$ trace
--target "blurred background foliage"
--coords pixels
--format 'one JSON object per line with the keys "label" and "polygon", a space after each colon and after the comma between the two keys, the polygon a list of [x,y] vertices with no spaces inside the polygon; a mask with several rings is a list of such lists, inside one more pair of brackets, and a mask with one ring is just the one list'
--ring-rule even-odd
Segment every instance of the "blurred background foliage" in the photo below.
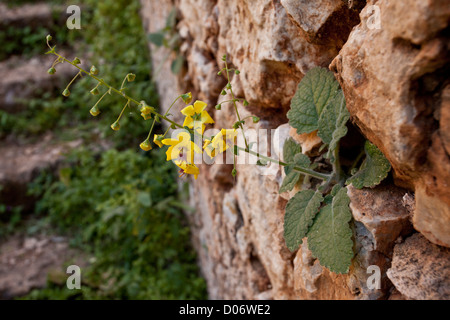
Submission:
{"label": "blurred background foliage", "polygon": [[[13,135],[26,141],[51,130],[61,140],[83,139],[83,146],[70,153],[57,173],[44,171],[29,187],[29,193],[39,198],[33,216],[33,224],[25,227],[27,233],[46,232],[49,228],[71,238],[72,245],[88,253],[91,257],[88,270],[83,270],[83,290],[71,290],[50,282],[46,288],[32,291],[25,299],[206,299],[206,287],[204,279],[200,277],[195,252],[190,244],[189,229],[182,211],[190,209],[183,205],[184,190],[178,188],[174,166],[166,162],[164,153],[156,150],[146,153],[139,150],[139,143],[145,139],[150,123],[143,120],[135,105],[121,121],[122,129],[116,133],[108,127],[117,117],[126,101],[117,95],[107,96],[100,105],[102,112],[97,118],[92,118],[88,112],[99,98],[88,93],[97,84],[85,76],[72,86],[70,98],[64,98],[60,92],[43,92],[38,97],[24,102],[27,107],[23,112],[12,114],[0,111],[0,138]],[[151,68],[148,46],[139,13],[139,0],[82,0],[82,30],[68,30],[63,22],[52,30],[44,29],[7,30],[0,34],[0,42],[9,44],[0,47],[0,60],[12,54],[30,55],[45,52],[45,34],[52,34],[58,49],[71,48],[73,56],[88,57],[90,64],[95,64],[104,80],[119,87],[124,76],[129,72],[136,73],[136,81],[127,85],[127,94],[154,106],[158,106],[158,97],[149,72]],[[20,228],[20,207],[8,221],[0,222],[1,237]],[[108,151],[101,151],[101,141],[108,141]],[[65,1],[52,0],[55,5],[64,5]],[[27,3],[21,0],[9,3],[14,5]],[[64,89],[66,83],[61,83],[60,91]]]}

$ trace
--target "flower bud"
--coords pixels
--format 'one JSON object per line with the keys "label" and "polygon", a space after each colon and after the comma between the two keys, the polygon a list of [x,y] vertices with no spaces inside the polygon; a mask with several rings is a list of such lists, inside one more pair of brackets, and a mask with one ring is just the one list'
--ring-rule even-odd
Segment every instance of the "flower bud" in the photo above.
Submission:
{"label": "flower bud", "polygon": [[229,91],[232,87],[230,83],[228,83],[226,87]]}
{"label": "flower bud", "polygon": [[164,139],[163,135],[159,135],[155,134],[154,137],[153,142],[161,148],[163,147],[163,144],[160,142]]}
{"label": "flower bud", "polygon": [[239,70],[235,70],[235,74],[238,75],[240,74],[240,71]]}
{"label": "flower bud", "polygon": [[222,71],[220,71],[217,73],[219,77],[220,76],[222,75]]}
{"label": "flower bud", "polygon": [[100,93],[98,88],[96,87],[94,88],[89,92],[93,95],[98,95]]}
{"label": "flower bud", "polygon": [[150,151],[152,148],[151,144],[147,138],[145,141],[140,144],[140,148],[144,151]]}
{"label": "flower bud", "polygon": [[221,95],[225,96],[226,94],[227,96],[227,92],[224,90],[222,90]]}
{"label": "flower bud", "polygon": [[[151,115],[151,114],[154,110],[154,108],[147,105],[145,101],[141,101],[140,105],[141,107],[140,109],[141,115]],[[148,117],[151,118],[151,117],[152,116]]]}
{"label": "flower bud", "polygon": [[186,104],[190,104],[192,101],[192,93],[190,92],[185,94],[184,94],[181,96],[183,100],[185,103]]}
{"label": "flower bud", "polygon": [[253,119],[253,123],[258,123],[260,120],[260,118],[255,116],[253,116],[252,119]]}
{"label": "flower bud", "polygon": [[93,75],[97,75],[99,73],[98,69],[94,66],[93,65],[90,69],[90,73]]}
{"label": "flower bud", "polygon": [[62,95],[66,97],[69,97],[70,96],[70,92],[69,89],[66,88],[63,92]]}
{"label": "flower bud", "polygon": [[120,125],[118,121],[114,122],[111,126],[111,129],[115,131],[121,130],[120,129]]}
{"label": "flower bud", "polygon": [[56,69],[54,67],[50,67],[52,68],[48,69],[48,74],[52,75],[56,73]]}
{"label": "flower bud", "polygon": [[243,103],[244,107],[245,107],[249,106],[249,102],[246,100],[245,99]]}
{"label": "flower bud", "polygon": [[71,62],[76,65],[81,64],[81,60],[77,57],[75,57],[75,59]]}
{"label": "flower bud", "polygon": [[219,104],[215,106],[216,111],[217,110],[221,110],[221,104]]}
{"label": "flower bud", "polygon": [[237,169],[236,171],[235,167],[232,171],[232,176],[235,177],[237,173]]}
{"label": "flower bud", "polygon": [[227,59],[227,55],[223,55],[222,60],[222,61],[226,61]]}
{"label": "flower bud", "polygon": [[46,39],[49,43],[52,39],[52,36],[51,35],[47,35],[46,38]]}
{"label": "flower bud", "polygon": [[141,113],[141,116],[145,119],[143,120],[148,120],[152,118],[151,114],[147,114]]}
{"label": "flower bud", "polygon": [[127,76],[127,81],[129,82],[133,82],[135,80],[136,76],[135,74],[131,73],[130,72]]}
{"label": "flower bud", "polygon": [[100,111],[98,107],[96,106],[95,106],[91,108],[90,113],[91,115],[95,117],[100,114]]}

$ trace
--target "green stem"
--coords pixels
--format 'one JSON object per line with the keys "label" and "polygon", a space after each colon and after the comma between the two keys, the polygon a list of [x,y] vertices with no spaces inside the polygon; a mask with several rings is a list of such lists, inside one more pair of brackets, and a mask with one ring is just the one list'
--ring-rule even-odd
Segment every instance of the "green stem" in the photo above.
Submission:
{"label": "green stem", "polygon": [[[230,92],[236,115],[237,115],[238,121],[241,121],[240,115],[238,109],[236,102],[236,100],[233,92],[232,87],[229,88]],[[249,148],[247,140],[244,131],[243,126],[241,123],[240,126],[241,130],[244,140],[247,149]],[[225,68],[227,76],[228,84],[231,84],[227,62],[225,60]]]}
{"label": "green stem", "polygon": [[168,127],[165,132],[163,136],[164,138],[166,136],[168,132],[171,128],[171,126],[168,126]]}
{"label": "green stem", "polygon": [[365,150],[363,149],[359,154],[349,170],[350,173],[358,164],[362,158],[365,154]]}
{"label": "green stem", "polygon": [[151,135],[155,125],[156,121],[156,120],[155,118],[152,124],[151,128],[147,137],[147,140],[151,139]]}
{"label": "green stem", "polygon": [[[97,81],[106,87],[111,91],[113,91],[120,95],[126,99],[129,100],[137,105],[141,104],[136,100],[130,97],[123,92],[120,91],[110,85],[100,78],[83,69],[77,65],[73,64],[72,62],[68,60],[64,57],[55,52],[53,53],[64,61],[67,62],[78,69],[83,73],[84,73]],[[179,128],[183,128],[183,126],[175,122],[163,115],[154,110],[151,113],[170,123]]]}
{"label": "green stem", "polygon": [[96,103],[94,106],[94,107],[98,105],[106,95],[107,93],[108,95],[108,91],[106,91],[100,98]]}
{"label": "green stem", "polygon": [[339,151],[340,147],[339,142],[333,152],[333,164],[332,162],[333,167],[333,171],[335,175],[336,179],[338,183],[342,183],[342,181],[341,181],[344,177],[340,163]]}
{"label": "green stem", "polygon": [[[53,53],[61,59],[61,60],[67,62],[77,68],[79,72],[77,76],[84,73],[94,79],[100,84],[105,85],[108,89],[97,102],[96,105],[103,99],[106,94],[113,91],[127,99],[127,103],[120,114],[117,120],[118,122],[120,120],[125,110],[130,105],[131,101],[137,105],[141,104],[138,101],[130,97],[123,92],[113,87],[100,78],[83,69],[55,52]],[[243,130],[243,126],[241,125],[242,134],[243,134],[246,147],[247,148],[237,147],[238,149],[248,153],[254,155],[263,160],[283,166],[288,166],[289,164],[264,156],[250,150]],[[320,173],[306,168],[298,167],[294,167],[293,169],[302,173],[321,180],[328,181],[332,178],[332,175]],[[151,113],[179,128],[183,129],[184,127],[168,118],[167,115],[170,110],[175,103],[182,96],[180,95],[172,104],[164,116],[153,109]],[[233,91],[230,88],[230,91],[237,116],[239,121],[241,121]],[[156,120],[154,120],[147,139],[150,139]],[[335,156],[335,163],[340,168],[338,154],[337,150],[337,156]],[[230,80],[229,75],[229,71],[226,64],[227,76],[228,80]]]}
{"label": "green stem", "polygon": [[66,87],[66,89],[70,89],[69,88],[76,79],[77,77],[81,75],[81,72],[78,72],[76,75],[69,83]]}
{"label": "green stem", "polygon": [[[316,171],[301,167],[294,167],[293,169],[302,173],[321,180],[327,181],[332,177],[331,175],[317,172]],[[276,160],[266,156],[264,156],[258,153],[241,147],[237,147],[238,149],[248,153],[266,161],[281,165],[282,166],[288,166],[289,164]]]}
{"label": "green stem", "polygon": [[167,111],[166,110],[165,116],[169,116],[168,115],[171,109],[175,104],[182,96],[183,95],[181,95],[177,97],[173,102]]}
{"label": "green stem", "polygon": [[117,120],[115,121],[118,122],[119,122],[125,110],[129,105],[130,104],[130,100],[128,100],[126,104],[122,110]]}
{"label": "green stem", "polygon": [[127,80],[128,74],[127,74],[124,79],[122,83],[119,91],[123,92],[121,91],[124,89],[125,81]]}

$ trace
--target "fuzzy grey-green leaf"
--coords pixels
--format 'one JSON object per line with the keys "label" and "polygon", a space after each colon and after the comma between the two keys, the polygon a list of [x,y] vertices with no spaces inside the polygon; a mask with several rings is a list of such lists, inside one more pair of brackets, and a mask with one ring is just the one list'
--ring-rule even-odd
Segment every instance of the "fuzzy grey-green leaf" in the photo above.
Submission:
{"label": "fuzzy grey-green leaf", "polygon": [[293,163],[295,155],[301,153],[302,151],[301,146],[297,143],[291,138],[290,138],[285,141],[283,148],[283,158],[284,162],[289,163]]}
{"label": "fuzzy grey-green leaf", "polygon": [[291,102],[291,108],[287,115],[290,125],[295,128],[299,134],[308,133],[318,129],[318,122],[323,110],[335,96],[339,87],[338,83],[335,79],[333,73],[324,68],[317,67],[310,70],[301,81],[295,94]]}
{"label": "fuzzy grey-green leaf", "polygon": [[347,130],[346,124],[350,117],[350,115],[346,107],[345,98],[342,90],[339,90],[336,95],[330,103],[326,106],[319,119],[318,126],[318,135],[322,140],[325,143],[329,145],[327,158],[329,158],[333,151],[336,149],[339,142],[347,133],[348,129]]}
{"label": "fuzzy grey-green leaf", "polygon": [[306,236],[323,199],[321,192],[315,192],[312,190],[305,190],[297,193],[294,197],[290,199],[286,207],[286,211],[284,225],[284,237],[286,244],[290,251],[294,251],[297,250],[303,239]]}
{"label": "fuzzy grey-green leaf", "polygon": [[303,175],[298,171],[294,170],[294,166],[295,167],[309,168],[311,163],[309,158],[305,155],[301,153],[297,153],[294,157],[290,163],[293,163],[290,165],[285,167],[285,171],[286,175],[280,188],[279,193],[290,191],[294,188],[298,181]]}
{"label": "fuzzy grey-green leaf", "polygon": [[386,178],[388,174],[391,169],[391,165],[380,150],[373,144],[367,141],[365,147],[366,158],[360,168],[358,172],[347,180],[346,184],[348,185],[352,184],[354,188],[361,189],[367,187],[373,187],[377,185]]}
{"label": "fuzzy grey-green leaf", "polygon": [[290,191],[294,188],[298,181],[301,175],[301,173],[297,171],[290,169],[289,168],[289,172],[283,180],[282,184],[279,190],[279,194]]}
{"label": "fuzzy grey-green leaf", "polygon": [[[302,151],[301,146],[292,139],[293,138],[288,138],[285,142],[283,148],[283,158],[284,162],[289,164],[293,164],[295,155],[301,153]],[[290,166],[285,166],[284,169],[286,175],[290,174],[289,173],[292,169],[292,165]]]}
{"label": "fuzzy grey-green leaf", "polygon": [[308,247],[311,251],[314,257],[318,258],[321,265],[336,273],[348,273],[351,262],[354,255],[353,250],[352,232],[349,223],[353,217],[349,208],[350,199],[347,195],[347,188],[342,188],[337,193],[330,204],[323,207],[317,215],[312,226],[307,234],[308,238]]}

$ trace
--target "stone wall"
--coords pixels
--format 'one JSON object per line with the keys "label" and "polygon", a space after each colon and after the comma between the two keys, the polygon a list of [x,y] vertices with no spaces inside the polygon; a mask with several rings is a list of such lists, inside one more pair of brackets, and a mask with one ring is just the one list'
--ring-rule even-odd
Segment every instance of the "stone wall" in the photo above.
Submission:
{"label": "stone wall", "polygon": [[[247,108],[241,107],[245,116],[254,114],[263,120],[253,128],[283,128],[302,144],[305,153],[321,142],[316,136],[297,136],[287,123],[286,113],[298,84],[306,72],[314,66],[328,67],[334,72],[344,91],[351,117],[349,142],[366,137],[381,149],[393,166],[393,175],[378,188],[359,190],[349,187],[350,205],[355,221],[355,256],[349,275],[337,275],[324,268],[314,259],[304,243],[295,254],[287,249],[282,236],[285,206],[291,194],[277,194],[283,174],[278,168],[269,175],[262,175],[258,166],[238,165],[238,177],[233,179],[229,165],[201,166],[200,178],[190,184],[191,202],[197,211],[188,214],[192,227],[193,238],[212,299],[450,299],[450,293],[450,158],[450,133],[449,30],[450,8],[445,0],[350,1],[325,0],[141,0],[146,31],[155,32],[164,27],[166,17],[174,5],[178,10],[178,30],[182,40],[181,52],[188,62],[179,76],[170,73],[170,58],[174,54],[164,49],[152,48],[154,68],[163,67],[156,76],[162,105],[166,106],[181,92],[193,91],[194,97],[208,102],[218,128],[231,127],[235,120],[232,108],[224,105],[219,112],[211,107],[228,98],[219,95],[226,83],[217,75],[223,54],[227,54],[230,64],[241,71],[241,76],[231,79],[238,96],[251,102]],[[367,268],[370,264],[380,266],[382,274],[381,290],[367,289]],[[374,16],[379,8],[381,28],[374,27]]]}

